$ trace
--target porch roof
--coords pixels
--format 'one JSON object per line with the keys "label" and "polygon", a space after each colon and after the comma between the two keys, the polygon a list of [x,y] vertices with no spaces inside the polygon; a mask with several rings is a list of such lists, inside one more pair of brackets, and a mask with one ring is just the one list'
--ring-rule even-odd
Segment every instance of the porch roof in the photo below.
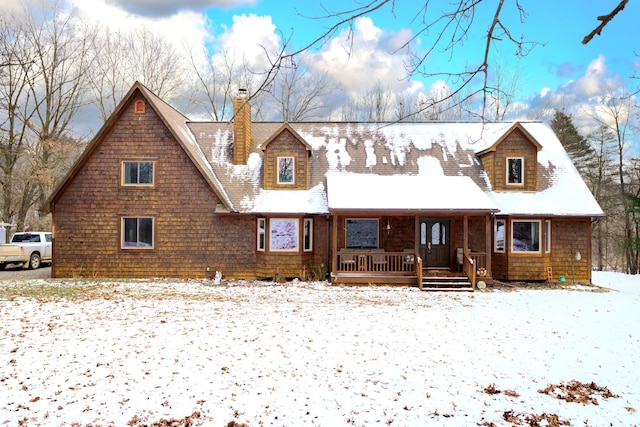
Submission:
{"label": "porch roof", "polygon": [[470,177],[464,176],[390,175],[356,174],[327,175],[327,195],[329,211],[344,210],[413,211],[438,211],[495,212],[499,210],[496,204],[475,183]]}

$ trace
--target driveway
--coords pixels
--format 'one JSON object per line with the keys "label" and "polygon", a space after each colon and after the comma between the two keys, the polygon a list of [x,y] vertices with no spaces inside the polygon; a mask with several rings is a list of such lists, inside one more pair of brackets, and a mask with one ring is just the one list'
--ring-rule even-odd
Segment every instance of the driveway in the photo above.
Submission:
{"label": "driveway", "polygon": [[23,269],[21,266],[13,266],[7,266],[5,270],[0,272],[0,281],[13,280],[43,279],[51,277],[51,266],[42,267],[36,270]]}

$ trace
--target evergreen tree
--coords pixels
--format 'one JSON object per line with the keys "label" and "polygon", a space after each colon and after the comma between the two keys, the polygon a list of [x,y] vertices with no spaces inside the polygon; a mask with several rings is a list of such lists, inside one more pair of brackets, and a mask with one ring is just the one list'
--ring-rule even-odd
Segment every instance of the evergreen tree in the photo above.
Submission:
{"label": "evergreen tree", "polygon": [[579,172],[584,177],[586,172],[591,168],[593,159],[595,154],[593,149],[586,138],[581,135],[573,123],[572,117],[559,110],[555,110],[554,116],[550,123],[552,129],[569,155]]}

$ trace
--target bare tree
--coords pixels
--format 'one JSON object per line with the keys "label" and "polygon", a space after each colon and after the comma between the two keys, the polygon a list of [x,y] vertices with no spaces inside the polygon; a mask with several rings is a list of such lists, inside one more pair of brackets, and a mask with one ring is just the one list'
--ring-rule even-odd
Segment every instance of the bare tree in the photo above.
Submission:
{"label": "bare tree", "polygon": [[598,16],[597,18],[600,22],[600,24],[586,36],[585,36],[581,44],[588,44],[596,35],[600,35],[605,26],[609,24],[614,18],[618,13],[622,11],[628,2],[628,0],[621,0],[617,6],[609,13],[605,15]]}
{"label": "bare tree", "polygon": [[158,96],[164,99],[170,100],[176,96],[184,83],[184,69],[180,53],[169,40],[153,32],[146,27],[139,27],[126,37],[126,46],[128,54],[127,63],[129,70],[128,74],[133,81],[138,80]]}
{"label": "bare tree", "polygon": [[113,32],[103,29],[95,40],[95,44],[94,49],[96,53],[94,65],[94,69],[89,76],[93,99],[98,108],[100,116],[103,122],[107,120],[128,89],[133,83],[126,74],[128,62],[127,56],[126,43],[124,36],[121,32]]}
{"label": "bare tree", "polygon": [[494,64],[488,84],[487,90],[489,91],[489,104],[486,109],[486,118],[489,120],[502,121],[509,111],[518,95],[518,88],[520,87],[523,73],[519,60],[514,67],[508,66],[503,60],[496,60]]}
{"label": "bare tree", "polygon": [[[268,88],[286,63],[301,53],[320,46],[344,28],[350,33],[346,38],[350,44],[343,46],[350,55],[353,48],[355,20],[385,10],[395,16],[396,9],[402,7],[414,8],[410,14],[414,17],[407,25],[413,25],[413,36],[397,49],[395,53],[411,49],[422,36],[426,41],[425,48],[414,52],[410,60],[405,63],[406,76],[436,77],[443,79],[452,89],[449,97],[438,101],[452,105],[451,102],[465,103],[479,96],[481,108],[479,115],[483,119],[487,118],[486,110],[492,101],[501,100],[496,116],[504,116],[503,110],[506,93],[491,87],[489,71],[492,53],[498,43],[505,42],[510,43],[516,57],[524,57],[539,43],[511,33],[512,23],[506,21],[504,8],[513,7],[521,22],[525,21],[528,15],[520,0],[505,4],[505,0],[458,0],[446,3],[427,0],[415,3],[392,0],[371,0],[366,2],[353,2],[353,7],[346,6],[338,11],[325,9],[323,16],[309,17],[329,24],[325,30],[310,42],[295,50],[289,50],[290,39],[286,39],[280,52],[269,55],[271,68],[262,74],[262,82],[257,86],[256,94]],[[428,59],[435,53],[446,53],[453,57],[474,31],[483,33],[483,47],[464,69],[432,71]],[[582,43],[587,43],[623,9],[628,0],[621,0],[619,4],[610,14],[598,17],[601,23]],[[419,114],[435,106],[430,102],[418,103],[418,109],[407,115]],[[409,116],[403,116],[397,120],[405,120]],[[486,13],[489,6],[491,13]]]}
{"label": "bare tree", "polygon": [[31,130],[36,136],[35,145],[32,149],[33,162],[30,182],[27,183],[17,215],[16,223],[22,223],[28,211],[34,204],[43,202],[53,187],[60,163],[64,164],[67,159],[68,149],[65,142],[72,120],[84,104],[83,97],[87,87],[87,78],[93,59],[92,47],[95,35],[95,29],[82,23],[71,10],[61,11],[59,3],[52,3],[49,8],[38,11],[31,9],[26,21],[28,46],[34,56],[35,65],[29,68],[29,90],[32,102],[25,107],[33,111],[32,118],[28,123]]}
{"label": "bare tree", "polygon": [[312,119],[319,119],[326,116],[329,110],[325,99],[336,90],[336,84],[326,72],[309,70],[306,54],[302,54],[299,58],[288,67],[280,71],[276,77],[270,90],[270,98],[280,112],[280,119],[286,122],[302,121]]}
{"label": "bare tree", "polygon": [[191,46],[186,46],[186,51],[192,72],[196,81],[194,91],[195,95],[193,102],[204,109],[212,120],[221,121],[233,114],[231,110],[233,103],[233,98],[239,88],[240,70],[241,66],[233,50],[225,50],[214,56],[206,47],[197,51]]}
{"label": "bare tree", "polygon": [[360,120],[374,122],[378,123],[390,120],[390,110],[392,99],[390,89],[377,79],[371,86],[370,88],[363,93],[355,100],[359,112],[360,110]]}
{"label": "bare tree", "polygon": [[114,31],[104,27],[94,39],[93,50],[95,54],[95,59],[90,77],[92,91],[94,100],[98,107],[102,120],[106,120],[114,110],[117,104],[135,81],[139,81],[160,97],[170,100],[176,97],[185,83],[184,66],[181,56],[176,48],[165,38],[154,33],[146,27],[139,27],[131,32]]}
{"label": "bare tree", "polygon": [[1,91],[6,96],[1,104],[3,121],[1,132],[2,142],[3,206],[3,220],[15,222],[18,229],[24,229],[26,219],[30,211],[35,212],[48,195],[56,181],[64,175],[75,153],[70,144],[76,146],[76,141],[70,138],[72,120],[83,105],[87,74],[92,59],[91,48],[94,31],[77,19],[73,10],[62,10],[60,4],[54,1],[39,8],[31,8],[18,15],[2,15],[4,38],[2,44],[3,54],[9,58],[12,65],[2,68]]}
{"label": "bare tree", "polygon": [[637,274],[639,267],[635,261],[638,257],[630,243],[633,239],[632,231],[633,227],[631,215],[629,215],[630,201],[627,196],[629,192],[625,167],[629,146],[627,136],[631,130],[631,122],[633,103],[633,98],[627,92],[625,87],[620,87],[615,90],[608,87],[608,93],[602,96],[599,114],[596,118],[601,126],[606,126],[613,135],[615,143],[615,165],[618,184],[618,193],[620,206],[619,213],[623,218],[623,228],[624,234],[621,242],[624,247],[625,259],[625,268],[627,273]]}
{"label": "bare tree", "polygon": [[24,111],[23,105],[31,104],[31,94],[29,90],[30,69],[34,63],[34,58],[25,44],[26,38],[26,29],[23,24],[5,15],[0,21],[0,53],[3,65],[0,69],[0,143],[0,184],[2,188],[2,221],[13,221],[15,212],[14,196],[24,185],[24,180],[20,180],[17,171],[18,162],[25,152],[30,132],[27,125],[35,111]]}
{"label": "bare tree", "polygon": [[601,125],[591,134],[587,136],[587,141],[593,151],[593,161],[590,168],[584,169],[584,178],[594,196],[606,215],[594,223],[593,237],[596,259],[595,263],[600,271],[604,270],[605,266],[614,268],[618,267],[616,259],[621,248],[617,247],[620,239],[615,239],[612,235],[614,212],[616,208],[617,190],[615,183],[615,165],[613,161],[615,150],[615,136],[607,126]]}

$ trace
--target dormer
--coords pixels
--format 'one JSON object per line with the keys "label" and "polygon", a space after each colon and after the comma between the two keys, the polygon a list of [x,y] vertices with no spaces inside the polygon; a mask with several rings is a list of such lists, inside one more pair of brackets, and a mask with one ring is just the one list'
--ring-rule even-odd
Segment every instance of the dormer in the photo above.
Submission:
{"label": "dormer", "polygon": [[285,124],[260,146],[264,153],[263,168],[264,188],[268,190],[305,190],[309,189],[310,166],[311,146],[296,132],[291,128],[289,124]]}
{"label": "dormer", "polygon": [[477,153],[489,178],[493,191],[537,191],[538,185],[538,162],[537,155],[542,147],[524,128],[520,123],[516,123],[488,148]]}

